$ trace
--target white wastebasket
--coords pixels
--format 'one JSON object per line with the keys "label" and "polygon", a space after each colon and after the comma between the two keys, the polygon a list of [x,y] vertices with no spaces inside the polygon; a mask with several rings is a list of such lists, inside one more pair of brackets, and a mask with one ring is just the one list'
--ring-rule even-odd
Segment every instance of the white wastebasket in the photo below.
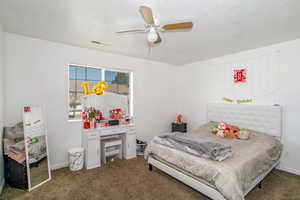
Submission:
{"label": "white wastebasket", "polygon": [[69,155],[69,169],[72,171],[77,171],[82,169],[83,168],[84,160],[84,149],[82,148],[73,148],[68,151]]}

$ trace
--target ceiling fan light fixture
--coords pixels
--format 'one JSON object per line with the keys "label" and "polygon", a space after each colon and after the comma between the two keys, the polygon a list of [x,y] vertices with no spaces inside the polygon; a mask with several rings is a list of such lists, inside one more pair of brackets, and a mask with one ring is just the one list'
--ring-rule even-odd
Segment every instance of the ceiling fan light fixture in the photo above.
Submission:
{"label": "ceiling fan light fixture", "polygon": [[157,42],[158,36],[156,32],[153,28],[151,28],[148,34],[147,38],[150,43],[154,43],[156,40]]}

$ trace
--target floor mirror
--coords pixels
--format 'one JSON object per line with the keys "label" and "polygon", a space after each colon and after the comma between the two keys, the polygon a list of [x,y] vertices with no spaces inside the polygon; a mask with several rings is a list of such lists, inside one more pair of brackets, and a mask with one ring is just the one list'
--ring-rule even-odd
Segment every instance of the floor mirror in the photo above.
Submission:
{"label": "floor mirror", "polygon": [[29,191],[30,191],[50,180],[51,180],[51,174],[49,162],[49,157],[47,137],[47,133],[45,123],[43,116],[42,107],[40,106],[25,106],[23,109],[24,136],[25,141],[26,159],[27,169],[28,187]]}

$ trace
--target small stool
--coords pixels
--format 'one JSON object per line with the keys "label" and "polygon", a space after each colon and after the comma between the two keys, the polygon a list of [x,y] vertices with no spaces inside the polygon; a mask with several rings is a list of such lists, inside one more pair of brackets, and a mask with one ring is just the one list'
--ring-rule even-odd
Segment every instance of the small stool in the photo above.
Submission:
{"label": "small stool", "polygon": [[101,140],[101,159],[104,164],[106,164],[106,157],[116,155],[118,154],[119,159],[121,159],[123,158],[122,145],[122,139],[120,138],[108,138],[110,139],[105,139]]}

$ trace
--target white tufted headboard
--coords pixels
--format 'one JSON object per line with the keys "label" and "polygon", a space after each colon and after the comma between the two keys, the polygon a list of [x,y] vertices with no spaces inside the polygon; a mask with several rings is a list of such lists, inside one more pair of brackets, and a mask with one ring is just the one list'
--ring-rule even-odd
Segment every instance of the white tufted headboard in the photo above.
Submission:
{"label": "white tufted headboard", "polygon": [[238,126],[242,128],[246,128],[261,132],[263,132],[273,136],[280,137],[282,132],[281,126],[282,122],[281,115],[281,106],[259,105],[254,105],[226,104],[221,104],[213,103],[207,105],[207,117],[208,121],[212,121],[219,122],[224,121]]}

